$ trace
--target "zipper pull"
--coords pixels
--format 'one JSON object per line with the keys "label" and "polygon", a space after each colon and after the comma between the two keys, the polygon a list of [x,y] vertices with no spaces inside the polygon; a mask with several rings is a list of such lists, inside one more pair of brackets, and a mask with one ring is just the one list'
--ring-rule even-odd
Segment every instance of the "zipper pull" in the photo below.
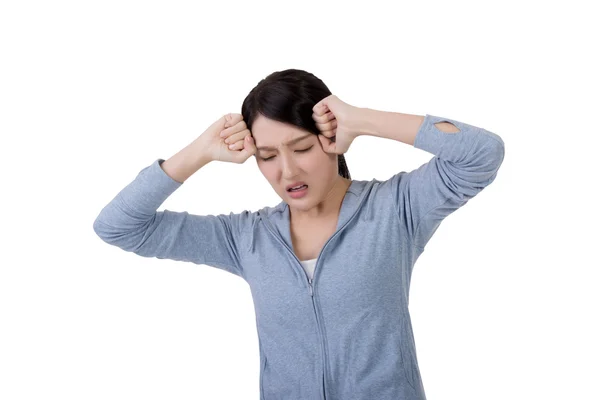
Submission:
{"label": "zipper pull", "polygon": [[312,297],[314,293],[312,283],[312,278],[309,278],[309,284],[310,294]]}

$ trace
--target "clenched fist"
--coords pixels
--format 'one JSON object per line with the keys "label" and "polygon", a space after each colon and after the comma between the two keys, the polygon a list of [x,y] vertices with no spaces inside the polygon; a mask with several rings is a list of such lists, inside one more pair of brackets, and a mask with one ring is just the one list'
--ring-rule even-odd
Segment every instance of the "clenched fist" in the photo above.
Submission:
{"label": "clenched fist", "polygon": [[230,113],[225,115],[212,124],[202,135],[206,144],[206,149],[212,160],[216,161],[229,162],[240,164],[244,163],[250,157],[255,154],[257,150],[250,132],[246,125],[242,115],[237,113]]}

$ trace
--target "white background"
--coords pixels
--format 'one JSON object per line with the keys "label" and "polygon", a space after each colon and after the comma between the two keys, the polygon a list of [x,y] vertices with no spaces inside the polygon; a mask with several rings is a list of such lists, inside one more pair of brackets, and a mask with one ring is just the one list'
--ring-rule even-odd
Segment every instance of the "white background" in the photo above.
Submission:
{"label": "white background", "polygon": [[[0,8],[0,123],[2,159],[0,306],[0,399],[259,399],[259,358],[254,309],[249,288],[242,279],[210,266],[137,256],[104,243],[91,228],[97,214],[112,198],[155,159],[172,157],[226,112],[240,112],[243,99],[262,78],[275,71],[296,67],[314,73],[341,99],[355,106],[413,114],[443,116],[482,127],[503,137],[507,155],[494,183],[443,222],[414,268],[410,301],[419,365],[428,399],[599,399],[599,279],[597,189],[599,134],[598,103],[597,18],[583,2],[478,2],[474,1],[385,3],[299,2],[165,2],[119,1],[3,2]],[[251,157],[244,165],[211,163],[194,175],[159,208],[205,215],[254,210],[281,202]],[[396,141],[366,136],[357,138],[345,155],[353,180],[387,179],[400,170],[411,171],[432,158],[431,154]]]}

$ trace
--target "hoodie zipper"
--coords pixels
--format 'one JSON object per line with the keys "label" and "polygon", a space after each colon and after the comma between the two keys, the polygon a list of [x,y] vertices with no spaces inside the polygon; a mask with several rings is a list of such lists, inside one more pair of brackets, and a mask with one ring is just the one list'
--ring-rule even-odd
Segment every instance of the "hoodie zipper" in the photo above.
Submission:
{"label": "hoodie zipper", "polygon": [[[328,358],[326,354],[326,349],[323,338],[324,338],[324,334],[321,330],[321,326],[319,322],[318,314],[314,296],[314,288],[312,284],[312,280],[313,279],[309,278],[309,283],[310,293],[312,301],[313,307],[317,321],[321,341],[324,364],[322,379],[322,389],[323,399],[327,398],[326,394],[325,383],[325,375],[327,370],[327,366]],[[315,266],[316,268],[316,263]]]}
{"label": "hoodie zipper", "polygon": [[[324,334],[322,330],[316,303],[315,292],[313,285],[313,279],[309,278],[300,261],[292,250],[271,228],[271,222],[265,219],[267,230],[283,245],[296,261],[302,273],[305,277],[308,284],[309,291],[312,301],[320,337],[323,359],[322,392],[323,400],[327,400],[325,376],[328,372],[328,357],[324,340]],[[324,245],[319,254],[316,260],[314,274],[316,275],[317,268],[324,251],[331,240],[336,236],[354,219],[361,207],[367,197],[367,188],[365,188],[362,197],[359,201],[359,203],[355,208],[353,215],[330,237]]]}
{"label": "hoodie zipper", "polygon": [[[323,400],[327,399],[325,392],[325,378],[326,364],[325,347],[323,339],[323,334],[321,328],[317,311],[314,296],[314,289],[312,283],[312,279],[309,278],[300,261],[295,254],[287,245],[276,233],[271,231],[270,222],[264,225],[267,226],[267,230],[290,252],[299,265],[302,272],[308,283],[309,293],[311,297],[313,308],[317,322],[322,354],[323,365],[322,386],[322,390]],[[318,264],[318,258],[320,258],[323,251],[323,248],[317,259]],[[316,263],[315,265],[315,271],[316,269]]]}

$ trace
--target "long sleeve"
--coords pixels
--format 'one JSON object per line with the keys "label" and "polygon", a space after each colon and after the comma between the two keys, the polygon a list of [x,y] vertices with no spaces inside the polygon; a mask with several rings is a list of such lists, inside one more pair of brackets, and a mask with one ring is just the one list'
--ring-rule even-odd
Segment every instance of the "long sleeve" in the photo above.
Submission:
{"label": "long sleeve", "polygon": [[[424,150],[435,155],[430,161],[407,173],[403,171],[391,177],[388,181],[401,224],[406,227],[406,234],[411,243],[422,250],[445,218],[463,205],[494,181],[504,158],[504,142],[498,135],[487,130],[451,119],[426,114],[414,141],[414,147]],[[440,122],[450,122],[458,128],[460,132],[452,133],[441,132],[434,124]]]}
{"label": "long sleeve", "polygon": [[105,242],[141,256],[192,262],[196,264],[205,264],[227,271],[243,278],[243,273],[238,245],[239,238],[252,222],[253,215],[248,210],[238,214],[220,215],[194,215],[187,212],[157,211],[158,207],[177,189],[183,184],[174,180],[164,172],[160,165],[164,160],[159,158],[150,165],[141,170],[135,179],[117,194],[100,212],[93,224],[94,231]]}

